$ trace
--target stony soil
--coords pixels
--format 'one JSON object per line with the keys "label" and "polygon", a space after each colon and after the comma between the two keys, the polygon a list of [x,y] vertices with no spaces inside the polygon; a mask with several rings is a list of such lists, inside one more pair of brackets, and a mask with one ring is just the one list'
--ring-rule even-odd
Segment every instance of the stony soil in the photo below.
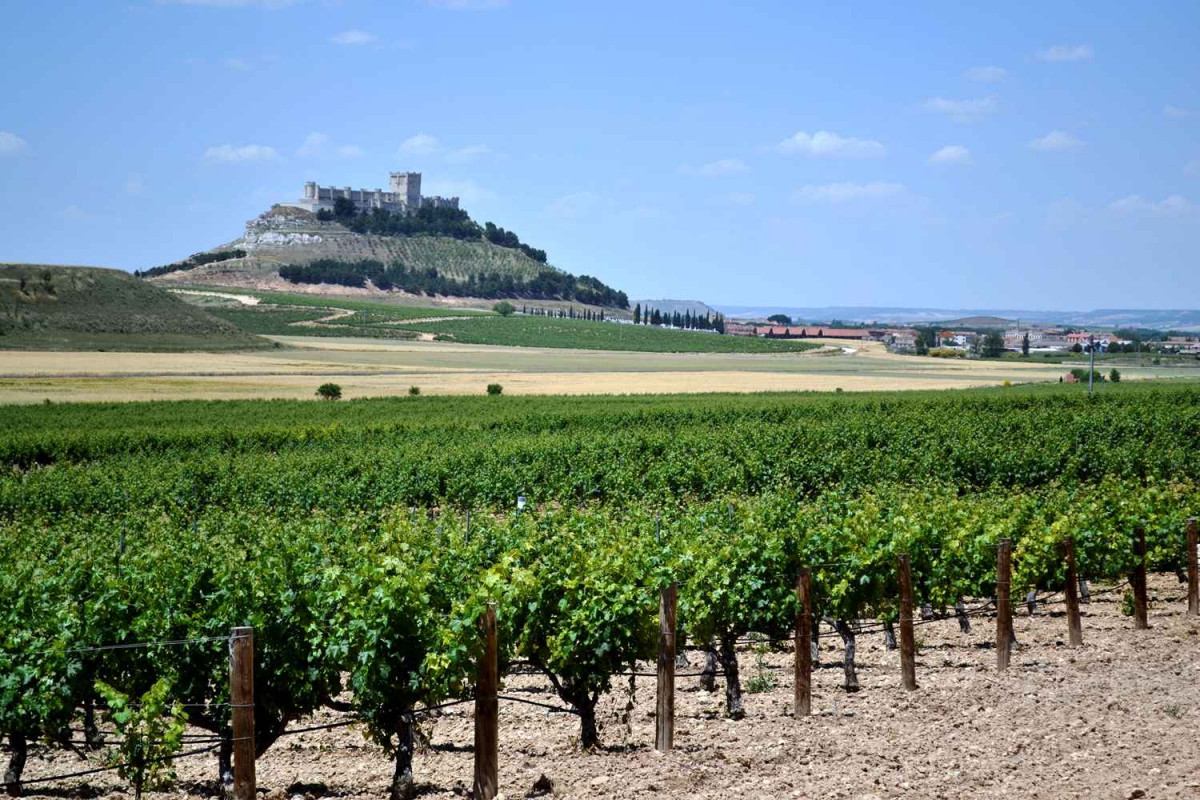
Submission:
{"label": "stony soil", "polygon": [[[1120,610],[1120,594],[1098,596],[1084,610],[1084,648],[1068,649],[1063,605],[1048,605],[1029,618],[1022,605],[1014,623],[1020,644],[1005,675],[995,671],[994,618],[975,617],[972,634],[960,634],[954,619],[917,626],[919,691],[901,690],[898,652],[885,650],[880,633],[858,639],[860,693],[842,691],[841,644],[835,635],[822,633],[821,668],[814,672],[813,717],[792,718],[791,648],[762,658],[776,688],[745,697],[746,719],[734,722],[723,718],[723,694],[702,691],[696,678],[681,678],[677,687],[675,751],[664,755],[653,752],[654,679],[638,678],[631,730],[620,721],[628,696],[624,677],[601,703],[603,749],[587,754],[577,748],[577,718],[511,702],[501,702],[500,787],[505,798],[526,797],[542,775],[551,780],[556,797],[783,798],[1155,798],[1200,797],[1200,619],[1186,617],[1185,588],[1172,576],[1152,576],[1151,630],[1138,632]],[[259,788],[273,797],[385,798],[393,765],[354,727],[282,738],[258,763]],[[430,741],[416,757],[415,772],[425,798],[464,796],[472,783],[472,706],[464,704],[425,724]],[[214,796],[215,757],[180,760],[178,797]],[[50,797],[117,797],[122,791],[119,780],[107,774],[40,787]],[[82,761],[38,748],[31,754],[27,778],[80,768]],[[503,694],[559,705],[544,679],[523,676],[508,679]],[[760,671],[749,648],[739,657],[744,684]],[[338,714],[324,713],[299,725],[337,721]]]}

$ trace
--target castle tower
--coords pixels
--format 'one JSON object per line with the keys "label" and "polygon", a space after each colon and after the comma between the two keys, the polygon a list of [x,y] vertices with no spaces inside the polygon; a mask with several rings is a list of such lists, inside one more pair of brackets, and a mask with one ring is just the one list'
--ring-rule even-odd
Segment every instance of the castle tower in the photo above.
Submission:
{"label": "castle tower", "polygon": [[406,206],[406,210],[411,213],[416,211],[420,207],[421,201],[421,173],[413,172],[394,172],[389,174],[391,191],[400,195]]}

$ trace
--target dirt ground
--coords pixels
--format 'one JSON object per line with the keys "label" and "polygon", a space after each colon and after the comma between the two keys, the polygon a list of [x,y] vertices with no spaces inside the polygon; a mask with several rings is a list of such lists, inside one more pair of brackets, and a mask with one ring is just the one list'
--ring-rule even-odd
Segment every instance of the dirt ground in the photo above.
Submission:
{"label": "dirt ground", "polygon": [[[603,749],[586,754],[577,747],[577,718],[502,700],[500,727],[500,790],[505,798],[526,797],[542,775],[552,781],[555,796],[566,798],[896,798],[1171,798],[1200,796],[1200,619],[1186,617],[1186,590],[1172,574],[1151,577],[1150,631],[1137,631],[1120,610],[1120,593],[1097,596],[1083,608],[1084,647],[1069,649],[1062,604],[1041,607],[1031,619],[1021,605],[1014,621],[1019,644],[1007,674],[995,672],[995,618],[976,617],[971,634],[961,634],[954,619],[916,626],[918,691],[901,690],[898,652],[885,650],[880,633],[862,634],[858,640],[860,691],[851,695],[842,690],[841,640],[822,629],[821,667],[814,671],[813,717],[793,719],[791,648],[765,655],[763,672],[776,680],[774,690],[745,696],[746,718],[735,722],[723,718],[723,691],[707,694],[693,677],[677,680],[675,751],[654,753],[654,678],[638,678],[631,731],[619,719],[628,698],[624,677],[599,706]],[[393,764],[354,727],[282,738],[258,763],[258,786],[272,798],[386,798]],[[472,705],[448,709],[425,725],[431,741],[416,755],[415,774],[425,798],[450,798],[466,794],[472,779]],[[212,796],[216,791],[214,755],[180,760],[178,797]],[[109,774],[44,786],[47,797],[119,797],[120,781]],[[544,678],[522,676],[506,680],[502,694],[561,705]],[[79,759],[37,749],[31,753],[27,778],[83,768]],[[749,648],[739,656],[744,686],[760,671]],[[296,726],[337,721],[341,716],[324,712]],[[698,671],[701,657],[693,653],[688,672]]]}

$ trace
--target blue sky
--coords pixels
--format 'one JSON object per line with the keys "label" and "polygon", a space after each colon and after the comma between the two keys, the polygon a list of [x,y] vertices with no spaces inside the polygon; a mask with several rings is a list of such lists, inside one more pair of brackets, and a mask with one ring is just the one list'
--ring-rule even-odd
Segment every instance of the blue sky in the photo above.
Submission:
{"label": "blue sky", "polygon": [[120,3],[4,3],[3,39],[7,65],[0,82],[0,260],[148,268],[234,239],[247,219],[302,192],[303,181],[381,188],[390,170],[422,170],[427,193],[459,194],[471,215],[512,229],[566,270],[595,275],[637,297],[699,298],[713,303],[808,306],[832,304],[1058,308],[1198,306],[1200,290],[1200,3],[970,4],[552,2],[548,0],[293,0],[130,0]]}

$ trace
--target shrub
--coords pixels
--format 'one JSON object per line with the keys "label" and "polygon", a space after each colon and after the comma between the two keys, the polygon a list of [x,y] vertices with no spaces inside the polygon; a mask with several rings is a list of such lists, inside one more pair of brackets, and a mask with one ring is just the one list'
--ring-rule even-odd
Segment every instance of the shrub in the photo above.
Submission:
{"label": "shrub", "polygon": [[174,766],[169,758],[181,750],[187,717],[181,704],[167,699],[172,687],[167,679],[160,679],[137,701],[131,702],[129,697],[100,680],[95,682],[96,692],[110,708],[109,716],[120,738],[116,748],[107,754],[109,765],[116,766],[119,775],[133,783],[135,798],[141,798],[145,790],[157,791],[170,788],[175,778]]}
{"label": "shrub", "polygon": [[411,396],[419,396],[421,392],[420,387],[414,385],[409,387],[408,394]]}
{"label": "shrub", "polygon": [[502,394],[503,388],[501,384],[497,383],[492,383],[487,385],[487,395],[498,396]]}
{"label": "shrub", "polygon": [[342,390],[339,384],[331,383],[326,383],[317,388],[316,394],[322,398],[331,401],[340,399],[342,396]]}
{"label": "shrub", "polygon": [[493,305],[493,311],[504,317],[510,316],[515,313],[515,307],[507,301],[501,301]]}
{"label": "shrub", "polygon": [[1115,368],[1110,371],[1109,375],[1109,379],[1112,383],[1116,383],[1120,382],[1121,378],[1121,373]]}

